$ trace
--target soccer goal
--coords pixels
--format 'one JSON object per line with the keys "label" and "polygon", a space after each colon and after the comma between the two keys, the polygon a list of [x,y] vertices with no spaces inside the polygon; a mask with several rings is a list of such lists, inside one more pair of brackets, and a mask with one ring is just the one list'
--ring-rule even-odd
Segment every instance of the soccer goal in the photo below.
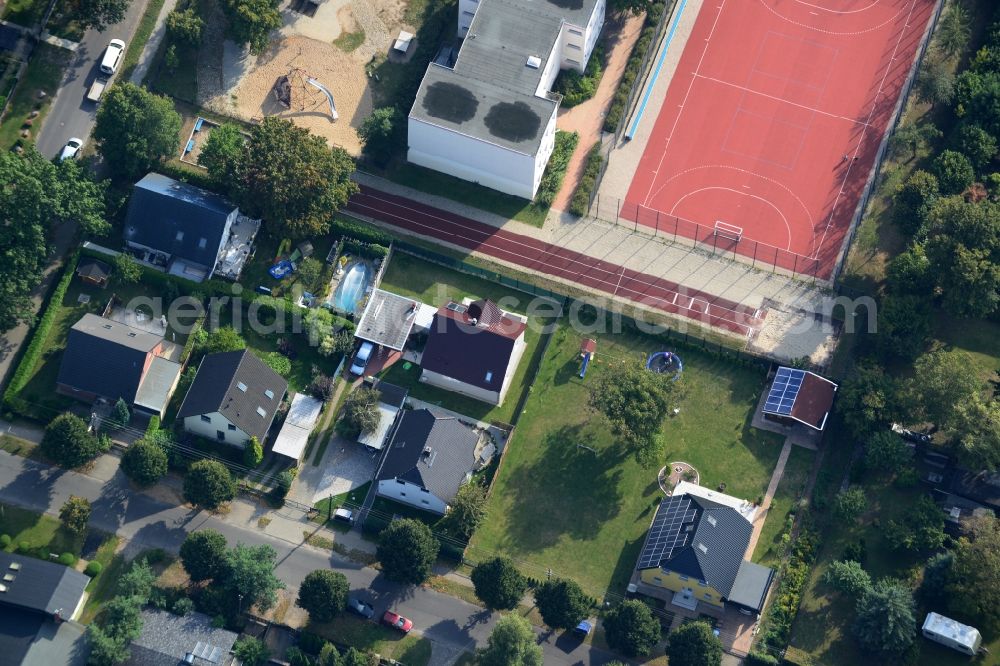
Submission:
{"label": "soccer goal", "polygon": [[714,235],[717,237],[721,237],[732,241],[738,244],[742,239],[743,231],[742,227],[740,227],[716,220],[714,227]]}

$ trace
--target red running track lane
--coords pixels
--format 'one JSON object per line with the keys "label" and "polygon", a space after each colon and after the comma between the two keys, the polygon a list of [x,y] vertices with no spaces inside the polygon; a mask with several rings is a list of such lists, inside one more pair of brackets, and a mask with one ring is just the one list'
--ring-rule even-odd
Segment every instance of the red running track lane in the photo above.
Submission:
{"label": "red running track lane", "polygon": [[698,291],[688,290],[678,284],[632,270],[526,236],[510,232],[402,197],[362,186],[360,193],[351,198],[345,210],[424,236],[439,240],[538,272],[558,277],[671,314],[684,316],[703,323],[749,337],[762,321],[763,314],[745,306]]}
{"label": "red running track lane", "polygon": [[626,197],[621,215],[633,221],[666,229],[711,244],[716,220],[743,228],[743,237],[771,247],[743,241],[735,251],[774,260],[780,266],[830,277],[935,4],[935,0],[706,0],[696,19]]}

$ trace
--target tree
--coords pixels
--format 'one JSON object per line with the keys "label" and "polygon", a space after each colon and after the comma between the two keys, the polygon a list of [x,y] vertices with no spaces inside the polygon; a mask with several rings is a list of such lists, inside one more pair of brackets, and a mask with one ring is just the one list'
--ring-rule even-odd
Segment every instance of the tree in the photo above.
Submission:
{"label": "tree", "polygon": [[220,327],[207,334],[207,338],[203,347],[206,354],[217,353],[242,350],[246,348],[246,341],[233,327]]}
{"label": "tree", "polygon": [[88,666],[115,666],[129,659],[130,653],[128,642],[115,636],[111,636],[96,624],[90,624],[87,629],[87,633],[90,645],[90,653],[87,660]]}
{"label": "tree", "polygon": [[238,543],[235,547],[227,551],[224,560],[224,571],[222,577],[222,587],[229,595],[230,603],[236,605],[240,613],[255,606],[263,612],[274,606],[277,600],[277,591],[285,587],[284,583],[274,575],[277,553],[273,547],[268,544],[253,546]]}
{"label": "tree", "polygon": [[141,487],[151,486],[165,476],[168,470],[168,458],[163,446],[154,438],[143,437],[132,444],[122,456],[120,467],[123,473],[133,482]]}
{"label": "tree", "polygon": [[912,459],[914,453],[899,435],[887,430],[876,433],[869,438],[865,447],[865,465],[867,469],[884,476],[893,476],[905,469]]}
{"label": "tree", "polygon": [[949,56],[953,56],[961,52],[969,42],[971,27],[971,17],[966,7],[961,3],[953,3],[940,19],[936,30],[937,46],[940,50]]}
{"label": "tree", "polygon": [[983,387],[974,361],[968,354],[962,351],[936,350],[919,356],[914,365],[914,375],[905,385],[903,393],[905,401],[914,417],[926,419],[943,428],[950,427],[956,420],[955,406],[972,399]]}
{"label": "tree", "polygon": [[981,127],[971,123],[962,123],[955,134],[954,143],[955,150],[965,155],[976,170],[981,170],[989,165],[997,154],[998,146],[996,138]]}
{"label": "tree", "polygon": [[628,599],[606,613],[603,624],[608,645],[614,649],[630,657],[647,655],[660,639],[661,631],[659,623],[653,616],[648,606],[638,599]]}
{"label": "tree", "polygon": [[534,593],[535,603],[546,625],[556,629],[568,629],[576,627],[580,622],[586,618],[592,605],[592,601],[578,584],[572,580],[562,579],[549,579],[537,586]]}
{"label": "tree", "polygon": [[261,354],[257,354],[261,361],[272,370],[283,377],[289,376],[291,372],[291,362],[288,357],[276,351]]}
{"label": "tree", "polygon": [[721,666],[723,651],[721,640],[714,635],[711,625],[704,621],[694,621],[683,624],[669,635],[666,650],[666,654],[672,666]]}
{"label": "tree", "polygon": [[933,160],[933,168],[942,191],[948,194],[956,194],[962,192],[973,183],[975,176],[973,167],[968,158],[964,154],[951,150],[944,150]]}
{"label": "tree", "polygon": [[918,71],[915,83],[915,91],[918,99],[922,102],[933,105],[946,104],[951,101],[954,94],[955,78],[951,65],[947,59],[932,53],[925,57]]}
{"label": "tree", "polygon": [[648,11],[652,4],[652,0],[611,0],[608,7],[615,13],[621,15],[638,15]]}
{"label": "tree", "polygon": [[528,581],[517,569],[509,557],[497,556],[481,562],[474,567],[471,573],[471,579],[473,583],[476,595],[489,608],[493,610],[510,610],[516,608],[528,588]]}
{"label": "tree", "polygon": [[844,521],[851,522],[855,521],[866,510],[868,503],[867,498],[863,490],[858,487],[852,487],[839,492],[836,496],[834,504],[834,511],[837,517]]}
{"label": "tree", "polygon": [[864,570],[859,562],[851,560],[832,561],[823,577],[824,582],[839,592],[857,600],[872,588],[871,576]]}
{"label": "tree", "polygon": [[241,636],[233,646],[233,653],[244,666],[259,666],[267,661],[270,654],[270,649],[260,640],[251,636]]}
{"label": "tree", "polygon": [[[193,46],[197,46],[200,41],[204,23],[192,7],[182,10],[174,10],[169,13],[166,20],[166,30],[172,40]],[[209,137],[210,142],[217,130],[213,130]]]}
{"label": "tree", "polygon": [[508,614],[499,619],[487,641],[487,645],[476,652],[476,664],[480,666],[543,666],[542,648],[537,644],[534,632],[529,622],[517,614]]}
{"label": "tree", "polygon": [[882,579],[875,583],[870,590],[857,601],[855,621],[853,631],[860,644],[867,650],[884,655],[901,655],[912,643],[916,635],[915,603],[911,591],[898,582],[888,579]]}
{"label": "tree", "polygon": [[60,520],[65,528],[74,534],[79,535],[85,532],[91,513],[91,503],[85,498],[71,495],[62,506],[59,514]]}
{"label": "tree", "polygon": [[171,73],[175,72],[180,65],[180,60],[177,54],[176,45],[174,44],[169,44],[164,54],[164,65],[167,71]]}
{"label": "tree", "polygon": [[227,36],[240,45],[247,45],[251,53],[258,55],[262,53],[269,44],[271,32],[281,27],[281,16],[277,8],[279,3],[275,0],[225,0],[221,6],[227,18]]}
{"label": "tree", "polygon": [[104,218],[104,195],[106,187],[89,179],[85,170],[71,160],[55,165],[44,157],[29,143],[20,155],[7,151],[0,152],[0,202],[0,239],[4,260],[0,264],[0,331],[9,330],[21,322],[30,323],[34,322],[35,310],[31,295],[42,280],[42,272],[48,261],[48,242],[52,228],[72,220],[76,220],[84,232],[99,235],[106,233],[111,228]]}
{"label": "tree", "polygon": [[405,126],[402,116],[395,107],[383,107],[374,110],[362,123],[357,131],[366,152],[376,165],[385,166],[401,142],[402,130]]}
{"label": "tree", "polygon": [[475,482],[469,482],[461,486],[449,505],[448,512],[442,522],[442,527],[449,532],[459,536],[464,539],[470,539],[473,534],[486,517],[487,491],[483,486]]}
{"label": "tree", "polygon": [[319,349],[320,354],[328,357],[337,354],[346,354],[350,352],[353,347],[354,342],[354,338],[352,334],[346,331],[342,331],[337,333],[323,337]]}
{"label": "tree", "polygon": [[863,437],[873,432],[887,428],[895,409],[895,400],[896,388],[893,380],[879,365],[859,364],[849,374],[840,387],[837,408],[842,415],[845,423],[852,434],[856,437]]}
{"label": "tree", "polygon": [[245,148],[246,138],[238,125],[231,123],[225,123],[213,129],[198,156],[198,163],[207,169],[209,176],[222,187],[226,186],[226,179],[230,165],[236,164],[241,157]]}
{"label": "tree", "polygon": [[381,395],[377,389],[363,388],[358,388],[347,396],[342,409],[343,428],[350,433],[369,434],[377,430],[381,418],[378,406]]}
{"label": "tree", "polygon": [[322,373],[316,373],[313,377],[307,391],[311,395],[322,402],[327,402],[332,399],[335,391],[335,379]]}
{"label": "tree", "polygon": [[878,312],[878,344],[881,351],[887,354],[901,359],[912,360],[924,349],[931,334],[933,312],[931,303],[926,296],[913,295],[887,296]]}
{"label": "tree", "polygon": [[953,568],[955,556],[953,551],[947,550],[935,554],[928,559],[924,566],[922,579],[919,591],[922,599],[926,604],[934,606],[939,605],[946,607],[948,600],[948,587],[954,583]]}
{"label": "tree", "polygon": [[119,284],[126,285],[138,283],[142,276],[142,267],[132,257],[124,252],[120,252],[113,260],[114,268],[113,277]]}
{"label": "tree", "polygon": [[670,375],[647,371],[641,363],[632,361],[619,366],[615,365],[598,376],[598,380],[590,394],[589,401],[590,406],[604,415],[607,419],[615,436],[624,441],[641,461],[651,459],[655,454],[655,446],[662,423],[668,412],[671,400],[675,398],[677,384]]}
{"label": "tree", "polygon": [[327,233],[334,215],[359,188],[350,178],[354,170],[354,163],[348,154],[339,148],[330,148],[323,139],[280,118],[269,116],[251,130],[250,137],[237,159],[225,163],[224,182],[229,183],[229,193],[247,215],[262,218],[273,234],[296,238]]}
{"label": "tree", "polygon": [[414,519],[399,519],[393,521],[380,535],[377,551],[377,557],[387,578],[396,582],[414,585],[419,585],[426,580],[437,557],[439,549],[439,544],[426,524]]}
{"label": "tree", "polygon": [[890,294],[920,295],[926,297],[931,294],[934,286],[934,277],[931,273],[930,265],[923,247],[920,243],[913,243],[904,251],[891,260],[886,270],[886,289]]}
{"label": "tree", "polygon": [[307,575],[299,589],[296,605],[306,610],[311,620],[315,622],[329,622],[346,607],[349,585],[345,576],[341,573],[326,569],[313,571]]}
{"label": "tree", "polygon": [[227,547],[226,538],[220,533],[213,530],[201,530],[188,534],[180,549],[180,558],[183,567],[193,581],[197,582],[217,578],[224,572],[224,559]]}
{"label": "tree", "polygon": [[893,200],[893,218],[902,229],[912,235],[920,234],[926,223],[928,215],[934,203],[940,196],[940,188],[936,176],[926,171],[919,170],[914,171],[901,187]]}
{"label": "tree", "polygon": [[995,632],[1000,626],[1000,523],[995,516],[987,515],[975,519],[971,527],[971,538],[959,538],[946,588],[950,609],[953,614]]}
{"label": "tree", "polygon": [[157,577],[144,558],[134,560],[127,572],[121,575],[116,584],[116,592],[118,597],[133,597],[139,599],[140,605],[148,602]]}
{"label": "tree", "polygon": [[908,123],[901,126],[893,133],[889,145],[889,150],[894,158],[901,159],[904,155],[909,154],[909,160],[915,159],[921,151],[940,139],[942,134],[932,122],[924,122],[920,123]]}
{"label": "tree", "polygon": [[1000,470],[1000,400],[988,398],[981,394],[976,394],[967,402],[956,405],[955,429],[959,434],[958,456],[968,469],[991,471]]}
{"label": "tree", "polygon": [[168,98],[156,95],[132,83],[125,82],[114,85],[105,95],[98,109],[94,136],[109,167],[118,177],[128,179],[144,174],[168,155],[173,155],[178,147],[181,119]]}
{"label": "tree", "polygon": [[251,436],[244,449],[244,463],[246,467],[255,468],[260,464],[263,458],[263,448],[259,440],[256,436]]}
{"label": "tree", "polygon": [[141,609],[144,602],[142,598],[137,596],[117,596],[103,606],[103,628],[109,635],[123,639],[128,643],[140,635],[142,627]]}
{"label": "tree", "polygon": [[131,418],[131,413],[127,404],[124,399],[119,397],[113,408],[112,418],[116,425],[127,426]]}
{"label": "tree", "polygon": [[297,266],[297,272],[300,283],[308,291],[314,290],[321,276],[323,268],[323,264],[318,260],[312,257],[308,257],[300,262]]}
{"label": "tree", "polygon": [[885,531],[886,538],[892,548],[898,550],[906,550],[919,553],[926,553],[941,547],[945,540],[943,512],[929,496],[922,496],[898,521],[894,520],[890,521]]}
{"label": "tree", "polygon": [[185,476],[183,488],[183,493],[185,500],[197,506],[211,510],[218,508],[221,504],[231,501],[236,495],[236,484],[229,470],[221,463],[215,460],[203,459],[191,465]]}
{"label": "tree", "polygon": [[47,427],[40,445],[41,452],[52,461],[64,467],[75,468],[87,463],[105,450],[106,443],[89,431],[88,423],[72,413],[65,413],[56,417]]}
{"label": "tree", "polygon": [[128,0],[76,0],[76,10],[73,15],[82,29],[95,29],[103,31],[107,26],[122,22],[129,5]]}

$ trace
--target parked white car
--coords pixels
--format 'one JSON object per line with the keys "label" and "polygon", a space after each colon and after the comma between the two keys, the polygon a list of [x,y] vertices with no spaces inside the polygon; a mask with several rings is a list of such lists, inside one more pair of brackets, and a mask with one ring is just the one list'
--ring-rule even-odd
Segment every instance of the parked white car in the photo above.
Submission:
{"label": "parked white car", "polygon": [[113,75],[116,71],[122,59],[125,49],[125,41],[118,39],[112,39],[107,47],[100,65],[100,71],[109,76]]}
{"label": "parked white car", "polygon": [[354,359],[350,368],[350,372],[356,376],[363,376],[365,368],[369,360],[374,349],[374,344],[365,340],[360,347]]}
{"label": "parked white car", "polygon": [[84,143],[82,139],[73,137],[69,139],[60,154],[59,159],[61,161],[69,159],[74,159],[79,155]]}

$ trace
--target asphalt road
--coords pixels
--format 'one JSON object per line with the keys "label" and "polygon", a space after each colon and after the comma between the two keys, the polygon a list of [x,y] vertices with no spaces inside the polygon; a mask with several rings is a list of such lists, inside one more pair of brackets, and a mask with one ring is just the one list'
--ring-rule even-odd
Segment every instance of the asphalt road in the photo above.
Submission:
{"label": "asphalt road", "polygon": [[98,64],[110,40],[117,37],[129,43],[149,0],[132,0],[124,20],[101,31],[91,30],[87,31],[67,70],[36,141],[37,148],[45,156],[51,158],[58,154],[69,138],[78,137],[89,143],[89,137],[95,121],[97,105],[86,100],[86,93],[98,73]]}
{"label": "asphalt road", "polygon": [[[158,547],[176,553],[188,532],[203,529],[214,529],[225,535],[230,543],[271,544],[278,553],[277,575],[293,591],[310,571],[330,567],[345,574],[352,588],[373,603],[378,615],[390,608],[413,620],[417,632],[434,642],[434,663],[448,663],[461,652],[484,644],[498,616],[486,610],[453,597],[426,589],[398,585],[386,580],[378,571],[332,553],[297,543],[292,543],[258,532],[229,524],[207,513],[167,503],[131,489],[120,471],[107,482],[82,474],[53,467],[0,451],[0,501],[38,511],[54,513],[70,495],[86,497],[92,501],[91,526],[113,532],[146,548]],[[539,633],[546,664],[579,665],[604,664],[613,659],[612,655],[589,648],[573,638]]]}

